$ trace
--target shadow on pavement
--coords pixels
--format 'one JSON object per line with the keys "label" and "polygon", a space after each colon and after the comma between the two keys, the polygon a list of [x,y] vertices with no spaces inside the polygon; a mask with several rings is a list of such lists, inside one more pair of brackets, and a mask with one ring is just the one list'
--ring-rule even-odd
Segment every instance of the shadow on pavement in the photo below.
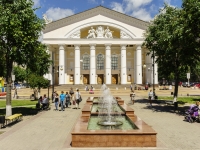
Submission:
{"label": "shadow on pavement", "polygon": [[152,109],[152,111],[157,112],[162,112],[175,113],[179,115],[183,115],[181,116],[185,115],[185,111],[190,108],[188,107],[190,106],[186,106],[180,105],[183,103],[179,103],[179,105],[176,111],[174,105],[172,101],[164,100],[152,100],[152,106],[150,106],[149,101],[148,99],[138,99],[134,101],[136,102],[134,103],[139,103],[146,104],[146,107],[143,107],[143,109]]}
{"label": "shadow on pavement", "polygon": [[[23,116],[28,115],[34,115],[38,113],[38,109],[29,107],[14,107],[16,108],[12,108],[12,114],[21,113]],[[4,108],[5,109],[0,109],[0,115],[5,115],[6,113],[6,109]]]}

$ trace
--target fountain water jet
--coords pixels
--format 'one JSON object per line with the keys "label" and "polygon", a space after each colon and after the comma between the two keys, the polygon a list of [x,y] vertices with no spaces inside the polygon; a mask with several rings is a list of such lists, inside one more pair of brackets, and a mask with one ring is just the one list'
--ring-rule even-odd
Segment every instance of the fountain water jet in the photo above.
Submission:
{"label": "fountain water jet", "polygon": [[101,88],[101,97],[99,98],[98,109],[99,107],[98,112],[99,112],[98,115],[99,120],[98,123],[99,125],[108,126],[115,126],[122,125],[123,123],[117,119],[121,117],[121,114],[119,110],[118,111],[119,107],[117,107],[118,104],[116,100],[112,95],[109,89],[104,83]]}

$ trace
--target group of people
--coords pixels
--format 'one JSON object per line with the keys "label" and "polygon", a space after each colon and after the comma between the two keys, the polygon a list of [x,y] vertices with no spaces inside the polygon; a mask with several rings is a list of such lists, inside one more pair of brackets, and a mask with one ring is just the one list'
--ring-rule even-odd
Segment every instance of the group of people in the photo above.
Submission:
{"label": "group of people", "polygon": [[[155,91],[154,93],[151,89],[148,94],[148,98],[150,106],[152,106],[152,100],[154,100],[156,95],[155,96]],[[136,95],[133,89],[132,90],[132,86],[130,86],[131,91],[130,96],[130,104],[134,104],[135,100],[135,97]]]}
{"label": "group of people", "polygon": [[55,91],[53,94],[53,101],[55,104],[55,110],[58,110],[58,106],[62,107],[61,108],[61,111],[63,111],[66,109],[64,108],[69,108],[69,104],[70,106],[71,104],[75,105],[75,108],[73,109],[79,109],[79,104],[82,100],[81,95],[78,88],[75,93],[73,90],[73,88],[71,88],[69,92],[64,93],[62,90],[60,95]]}
{"label": "group of people", "polygon": [[49,100],[47,96],[46,95],[45,93],[43,97],[41,95],[40,98],[38,100],[38,104],[41,104],[41,108],[42,110],[46,109],[49,105]]}

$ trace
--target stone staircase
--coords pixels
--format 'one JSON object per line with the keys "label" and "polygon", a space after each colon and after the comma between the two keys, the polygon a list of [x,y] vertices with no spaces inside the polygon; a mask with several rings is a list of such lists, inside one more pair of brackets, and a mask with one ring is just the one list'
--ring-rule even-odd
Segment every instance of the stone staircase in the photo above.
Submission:
{"label": "stone staircase", "polygon": [[[60,90],[64,89],[68,89],[73,88],[74,90],[78,88],[80,90],[84,90],[86,86],[87,85],[59,85],[58,87],[57,85],[55,89],[60,91]],[[118,85],[120,84],[112,84],[110,85],[105,85],[109,88],[111,89],[109,90],[116,90],[116,88],[119,89],[128,89],[126,90],[130,89],[130,84],[126,84],[120,85],[122,84]],[[96,85],[92,85],[93,86],[95,90],[100,90],[102,85],[98,85],[100,84]],[[91,85],[88,85],[89,90],[91,86]]]}

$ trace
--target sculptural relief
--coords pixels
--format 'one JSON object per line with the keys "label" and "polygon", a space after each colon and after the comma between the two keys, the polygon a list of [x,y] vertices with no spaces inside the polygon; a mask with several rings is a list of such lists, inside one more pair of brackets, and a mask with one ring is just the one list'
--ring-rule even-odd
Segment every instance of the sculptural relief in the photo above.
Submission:
{"label": "sculptural relief", "polygon": [[92,26],[91,28],[88,32],[88,34],[87,38],[95,38],[96,37],[95,32],[96,34],[95,28],[94,30]]}
{"label": "sculptural relief", "polygon": [[92,26],[91,28],[88,32],[88,34],[87,38],[113,38],[112,33],[115,31],[110,31],[109,27],[107,27],[104,31],[104,27],[100,26],[99,25],[96,29],[96,31]]}
{"label": "sculptural relief", "polygon": [[45,22],[45,24],[48,24],[52,22],[52,19],[48,19],[46,15],[47,14],[43,14],[43,18]]}
{"label": "sculptural relief", "polygon": [[104,28],[101,26],[97,27],[96,30],[97,38],[104,38]]}
{"label": "sculptural relief", "polygon": [[81,30],[77,31],[70,35],[70,38],[80,38],[80,31]]}
{"label": "sculptural relief", "polygon": [[125,32],[121,30],[120,33],[120,38],[123,39],[131,39],[131,37]]}
{"label": "sculptural relief", "polygon": [[113,38],[112,33],[115,31],[110,31],[109,27],[107,27],[107,29],[105,31],[105,38]]}

